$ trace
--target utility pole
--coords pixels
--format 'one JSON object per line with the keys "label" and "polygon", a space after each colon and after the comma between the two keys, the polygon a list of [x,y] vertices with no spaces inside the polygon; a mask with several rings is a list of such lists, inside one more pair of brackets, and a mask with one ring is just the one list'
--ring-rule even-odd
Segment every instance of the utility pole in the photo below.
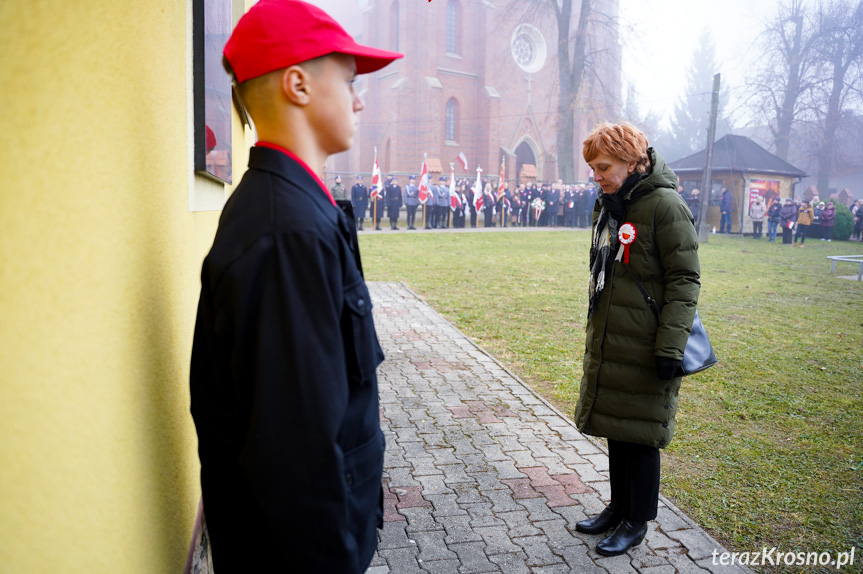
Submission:
{"label": "utility pole", "polygon": [[710,230],[707,219],[711,194],[712,182],[712,162],[716,122],[718,111],[720,80],[720,73],[714,75],[714,81],[712,99],[707,138],[706,156],[701,187],[702,198],[700,208],[698,234],[699,244],[707,242],[710,234]]}

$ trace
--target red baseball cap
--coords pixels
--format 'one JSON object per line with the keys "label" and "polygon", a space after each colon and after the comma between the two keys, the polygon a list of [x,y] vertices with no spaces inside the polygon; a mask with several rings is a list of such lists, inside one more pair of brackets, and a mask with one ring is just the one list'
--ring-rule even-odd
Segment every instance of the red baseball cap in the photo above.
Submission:
{"label": "red baseball cap", "polygon": [[396,59],[401,58],[403,54],[360,45],[332,18],[320,8],[299,0],[258,0],[238,22],[223,51],[234,72],[237,82],[241,82],[296,64],[333,53],[354,55],[358,74],[373,72],[384,67]]}

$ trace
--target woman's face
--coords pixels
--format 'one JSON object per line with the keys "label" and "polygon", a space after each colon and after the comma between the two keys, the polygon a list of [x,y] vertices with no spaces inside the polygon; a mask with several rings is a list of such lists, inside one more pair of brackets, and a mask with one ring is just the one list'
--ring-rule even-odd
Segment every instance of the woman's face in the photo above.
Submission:
{"label": "woman's face", "polygon": [[614,194],[620,189],[627,177],[634,172],[636,165],[635,161],[629,162],[604,154],[600,154],[593,159],[588,165],[594,170],[594,181],[601,187],[603,192],[607,194]]}

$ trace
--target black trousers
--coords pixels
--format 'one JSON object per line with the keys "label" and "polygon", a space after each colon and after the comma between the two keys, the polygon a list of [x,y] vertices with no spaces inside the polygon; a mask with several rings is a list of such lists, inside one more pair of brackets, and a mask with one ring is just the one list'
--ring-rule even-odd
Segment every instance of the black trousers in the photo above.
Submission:
{"label": "black trousers", "polygon": [[657,515],[660,474],[660,454],[658,448],[639,444],[617,441],[608,439],[611,503],[614,507],[620,509],[624,518],[631,521],[642,522],[655,519]]}

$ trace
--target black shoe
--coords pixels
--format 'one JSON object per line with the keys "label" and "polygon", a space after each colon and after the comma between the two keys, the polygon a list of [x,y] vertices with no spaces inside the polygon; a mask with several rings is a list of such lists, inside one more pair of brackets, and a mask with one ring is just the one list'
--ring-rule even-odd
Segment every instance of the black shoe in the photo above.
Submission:
{"label": "black shoe", "polygon": [[391,229],[395,230],[399,230],[400,229],[396,226],[395,226]]}
{"label": "black shoe", "polygon": [[632,522],[628,520],[623,520],[614,531],[611,536],[603,540],[597,544],[596,549],[599,554],[605,556],[616,556],[624,554],[631,548],[640,544],[645,538],[648,528],[646,522]]}
{"label": "black shoe", "polygon": [[374,230],[380,231],[382,230],[380,226],[378,226],[374,228],[376,229]]}
{"label": "black shoe", "polygon": [[609,506],[604,509],[600,514],[590,519],[578,522],[575,527],[577,531],[588,534],[598,534],[603,533],[617,526],[622,520],[622,516],[616,513],[614,509]]}

